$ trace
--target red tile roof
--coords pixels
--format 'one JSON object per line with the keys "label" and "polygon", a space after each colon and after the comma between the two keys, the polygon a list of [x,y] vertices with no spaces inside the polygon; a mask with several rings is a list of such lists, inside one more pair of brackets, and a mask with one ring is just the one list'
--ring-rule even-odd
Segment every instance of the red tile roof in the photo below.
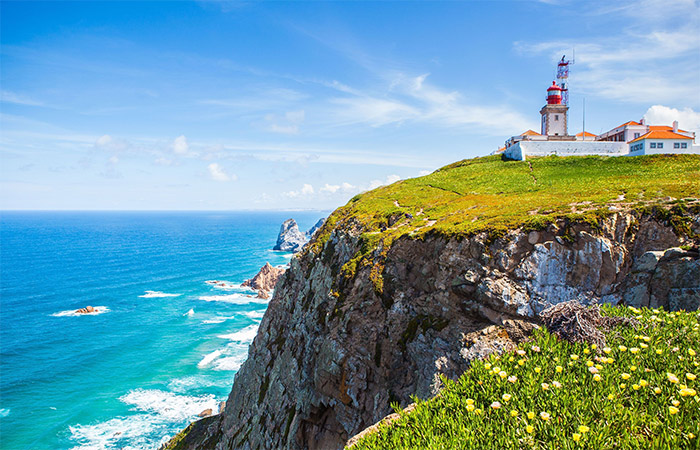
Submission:
{"label": "red tile roof", "polygon": [[541,134],[534,131],[530,129],[521,134],[521,136],[530,136],[535,135],[540,136]]}
{"label": "red tile roof", "polygon": [[595,137],[596,135],[592,133],[586,132],[581,132],[582,133],[578,133],[574,136],[579,137],[579,136],[583,137],[585,133],[586,138],[587,137]]}
{"label": "red tile roof", "polygon": [[652,130],[641,136],[628,142],[630,143],[642,140],[643,139],[688,139],[692,140],[692,138],[684,135],[665,130]]}

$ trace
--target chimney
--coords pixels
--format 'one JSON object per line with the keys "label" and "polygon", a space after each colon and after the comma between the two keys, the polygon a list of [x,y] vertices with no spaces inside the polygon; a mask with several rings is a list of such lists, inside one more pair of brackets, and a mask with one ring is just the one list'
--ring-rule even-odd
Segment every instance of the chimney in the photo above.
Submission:
{"label": "chimney", "polygon": [[640,119],[640,124],[642,125],[646,125],[646,123],[645,118],[641,118],[643,119]]}
{"label": "chimney", "polygon": [[678,132],[678,121],[674,121],[673,124],[673,132],[676,133]]}

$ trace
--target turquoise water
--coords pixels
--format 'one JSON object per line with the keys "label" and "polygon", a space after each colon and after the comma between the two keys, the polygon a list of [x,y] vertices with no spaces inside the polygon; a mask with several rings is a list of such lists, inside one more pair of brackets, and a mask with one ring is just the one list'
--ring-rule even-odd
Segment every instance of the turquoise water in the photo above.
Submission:
{"label": "turquoise water", "polygon": [[[252,297],[237,285],[254,275],[267,260],[273,265],[287,264],[292,255],[268,250],[274,245],[281,221],[293,216],[304,231],[327,213],[108,212],[2,212],[0,226],[1,275],[0,284],[0,448],[5,449],[154,449],[208,407],[215,409],[227,397],[236,371],[244,360],[267,304]],[[77,316],[70,312],[87,305],[98,307],[99,314]],[[205,282],[220,279],[228,284],[223,288]]]}

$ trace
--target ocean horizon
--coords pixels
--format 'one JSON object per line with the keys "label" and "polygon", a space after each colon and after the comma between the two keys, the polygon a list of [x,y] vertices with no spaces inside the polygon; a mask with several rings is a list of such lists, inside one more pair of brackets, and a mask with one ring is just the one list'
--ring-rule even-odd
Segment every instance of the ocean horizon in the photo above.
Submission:
{"label": "ocean horizon", "polygon": [[[245,358],[269,301],[255,298],[255,293],[239,286],[268,262],[274,266],[287,265],[293,254],[272,251],[282,221],[293,217],[304,232],[329,213],[322,211],[2,211],[0,217],[0,446],[4,449],[155,449],[209,407],[215,412],[228,395],[235,374]],[[96,313],[79,315],[74,310],[90,305],[97,309]]]}

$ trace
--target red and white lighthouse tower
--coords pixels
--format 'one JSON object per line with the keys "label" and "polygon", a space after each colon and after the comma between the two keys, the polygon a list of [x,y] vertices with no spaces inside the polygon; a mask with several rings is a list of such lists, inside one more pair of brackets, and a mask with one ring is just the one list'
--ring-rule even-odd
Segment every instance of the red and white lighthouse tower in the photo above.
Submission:
{"label": "red and white lighthouse tower", "polygon": [[542,117],[541,126],[541,134],[549,137],[549,139],[559,139],[566,140],[569,138],[567,128],[567,124],[568,106],[563,103],[563,95],[564,90],[554,80],[551,85],[547,90],[547,103],[540,111]]}

